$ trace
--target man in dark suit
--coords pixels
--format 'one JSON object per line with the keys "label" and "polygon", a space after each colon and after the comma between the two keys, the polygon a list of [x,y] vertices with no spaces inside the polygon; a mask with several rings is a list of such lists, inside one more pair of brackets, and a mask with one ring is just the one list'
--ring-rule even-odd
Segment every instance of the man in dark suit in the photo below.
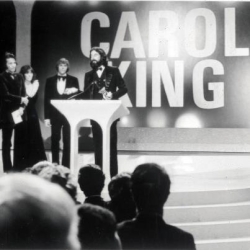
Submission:
{"label": "man in dark suit", "polygon": [[64,115],[59,112],[50,102],[52,100],[65,100],[79,91],[79,83],[77,78],[66,73],[70,70],[69,69],[70,65],[68,60],[64,58],[60,58],[56,64],[57,74],[51,77],[46,80],[44,101],[45,123],[46,127],[51,127],[51,139],[52,161],[59,164],[59,145],[61,137],[61,129],[63,134],[63,150],[62,165],[70,168],[70,126],[67,120]]}
{"label": "man in dark suit", "polygon": [[2,130],[2,152],[3,168],[4,172],[8,172],[12,170],[12,166],[10,150],[11,146],[11,139],[15,123],[12,116],[12,112],[19,111],[20,117],[24,112],[24,108],[28,103],[28,98],[25,93],[24,81],[20,74],[15,73],[17,64],[16,60],[14,55],[10,53],[5,53],[6,66],[6,70],[0,76],[0,127]]}
{"label": "man in dark suit", "polygon": [[[118,68],[116,67],[111,67],[106,64],[108,60],[105,51],[101,48],[97,47],[93,47],[90,51],[90,63],[92,70],[86,73],[85,78],[84,85],[84,89],[89,99],[96,100],[116,100],[127,93],[127,88]],[[110,135],[110,173],[111,177],[116,175],[118,172],[117,149],[117,130],[116,126],[118,121],[117,119],[111,126]],[[92,130],[94,143],[95,155],[95,163],[102,167],[102,132],[101,128],[97,122],[91,120]]]}
{"label": "man in dark suit", "polygon": [[123,249],[151,249],[182,250],[194,250],[195,248],[194,240],[192,235],[176,227],[166,224],[163,219],[163,207],[170,193],[170,185],[171,183],[168,175],[165,170],[158,165],[153,163],[147,163],[138,166],[131,175],[131,187],[135,202],[137,207],[138,213],[137,217],[132,220],[123,222],[118,225],[118,233],[122,243]]}

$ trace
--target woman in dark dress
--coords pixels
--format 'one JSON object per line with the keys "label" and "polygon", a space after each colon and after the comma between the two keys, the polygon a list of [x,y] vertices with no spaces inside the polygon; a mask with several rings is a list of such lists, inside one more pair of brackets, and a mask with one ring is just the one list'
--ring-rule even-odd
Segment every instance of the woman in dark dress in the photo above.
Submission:
{"label": "woman in dark dress", "polygon": [[21,171],[26,168],[32,166],[38,162],[44,160],[46,160],[46,156],[40,127],[39,120],[36,110],[35,104],[38,96],[39,83],[36,79],[36,75],[32,67],[28,65],[26,65],[21,68],[20,73],[24,78],[26,94],[27,94],[29,101],[24,114],[26,116],[20,124],[16,125],[15,131],[14,148],[14,167],[17,171]]}

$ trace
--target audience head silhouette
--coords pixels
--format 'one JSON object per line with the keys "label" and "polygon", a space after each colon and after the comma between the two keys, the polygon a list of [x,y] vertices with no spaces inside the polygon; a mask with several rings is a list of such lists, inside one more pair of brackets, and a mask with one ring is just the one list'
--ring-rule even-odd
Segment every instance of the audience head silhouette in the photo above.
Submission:
{"label": "audience head silhouette", "polygon": [[111,199],[114,199],[120,196],[121,193],[126,193],[131,191],[130,188],[131,185],[130,184],[131,174],[126,172],[124,172],[117,175],[112,178],[108,185],[108,189],[109,193]]}
{"label": "audience head silhouette", "polygon": [[83,191],[86,197],[97,195],[101,195],[102,190],[104,186],[105,179],[105,175],[103,173],[101,169],[98,165],[93,164],[89,164],[85,166],[84,165],[81,169],[80,167],[78,178],[78,182],[82,191]]}
{"label": "audience head silhouette", "polygon": [[80,245],[77,236],[77,214],[74,202],[64,190],[60,187],[31,174],[26,174],[25,173],[8,175],[0,178],[0,248],[11,249],[79,249]]}
{"label": "audience head silhouette", "polygon": [[121,246],[118,234],[117,235],[116,221],[113,213],[104,208],[90,204],[84,204],[79,207],[78,214],[80,218],[79,227],[79,231],[78,236],[83,249],[121,249]]}
{"label": "audience head silhouette", "polygon": [[154,249],[189,250],[195,250],[195,243],[192,235],[178,228],[166,223],[163,218],[163,206],[167,199],[170,192],[170,180],[168,175],[164,169],[158,165],[153,163],[148,163],[137,166],[132,174],[131,183],[132,191],[138,211],[138,215],[132,220],[124,221],[118,225],[118,232],[122,243],[123,249]]}
{"label": "audience head silhouette", "polygon": [[115,215],[118,223],[122,221],[134,218],[136,215],[136,209],[133,197],[132,198],[131,188],[131,184],[130,180],[131,178],[131,174],[129,173],[124,172],[117,175],[112,178],[108,186],[109,195],[111,199],[110,203],[109,204],[109,208]]}
{"label": "audience head silhouette", "polygon": [[140,213],[141,212],[155,212],[162,213],[162,208],[168,197],[170,192],[170,187],[171,183],[168,175],[164,169],[160,166],[154,163],[145,163],[147,164],[142,164],[137,167],[132,174],[131,179],[131,185],[132,191],[136,205]]}
{"label": "audience head silhouette", "polygon": [[72,197],[74,201],[76,201],[77,189],[77,184],[73,177],[73,176],[70,171],[70,169],[61,165],[51,165],[53,166],[48,166],[43,168],[38,175],[39,176],[53,183],[59,184],[62,188],[66,190],[71,197]]}
{"label": "audience head silhouette", "polygon": [[54,164],[48,161],[41,161],[32,166],[31,171],[32,174],[37,175],[46,167],[50,166],[54,166]]}

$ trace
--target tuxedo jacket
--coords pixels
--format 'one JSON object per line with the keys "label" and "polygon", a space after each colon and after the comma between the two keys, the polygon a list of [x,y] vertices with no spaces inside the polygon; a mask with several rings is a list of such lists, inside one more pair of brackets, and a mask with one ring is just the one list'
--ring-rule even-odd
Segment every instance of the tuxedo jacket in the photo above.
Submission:
{"label": "tuxedo jacket", "polygon": [[[1,73],[0,76],[0,128],[5,127],[13,126],[14,124],[12,118],[11,113],[16,110],[22,106],[24,107],[24,104],[21,104],[21,98],[26,96],[25,88],[24,84],[24,80],[21,74],[15,74],[15,78],[13,79],[9,73],[5,71],[5,72]],[[25,115],[22,117],[25,118]]]}
{"label": "tuxedo jacket", "polygon": [[[57,75],[54,75],[46,80],[45,90],[44,103],[44,118],[47,119],[54,120],[59,119],[63,116],[62,115],[50,102],[52,100],[65,100],[69,98],[71,96],[75,94],[75,93],[71,95],[66,95],[64,94],[60,95],[57,89]],[[67,75],[65,88],[70,88],[74,87],[78,89],[79,91],[79,83],[77,78],[73,76],[69,75]]]}
{"label": "tuxedo jacket", "polygon": [[[112,92],[113,96],[112,100],[116,100],[127,93],[127,88],[118,68],[114,67],[106,66],[103,72],[101,77],[104,79],[106,91],[111,92]],[[88,97],[85,99],[92,99],[91,96],[91,91],[92,87],[90,86],[93,82],[95,78],[96,71],[95,70],[91,70],[85,74],[84,87],[85,95]],[[102,95],[100,94],[94,94],[95,98],[93,99],[102,99]],[[95,90],[98,91],[98,89]]]}

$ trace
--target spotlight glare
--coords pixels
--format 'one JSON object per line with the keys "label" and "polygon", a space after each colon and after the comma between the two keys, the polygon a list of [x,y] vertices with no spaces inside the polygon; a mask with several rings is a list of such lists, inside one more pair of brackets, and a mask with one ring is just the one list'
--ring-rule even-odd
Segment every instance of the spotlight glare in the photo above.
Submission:
{"label": "spotlight glare", "polygon": [[125,116],[120,119],[120,123],[123,127],[124,126],[128,125],[129,121],[128,117]]}
{"label": "spotlight glare", "polygon": [[99,0],[92,0],[88,2],[92,5],[97,5],[99,2]]}
{"label": "spotlight glare", "polygon": [[152,110],[147,117],[147,123],[149,127],[167,127],[167,117],[166,112],[165,112],[162,110]]}
{"label": "spotlight glare", "polygon": [[203,126],[201,121],[196,114],[188,113],[181,115],[177,120],[175,124],[175,127],[178,128],[202,128]]}

